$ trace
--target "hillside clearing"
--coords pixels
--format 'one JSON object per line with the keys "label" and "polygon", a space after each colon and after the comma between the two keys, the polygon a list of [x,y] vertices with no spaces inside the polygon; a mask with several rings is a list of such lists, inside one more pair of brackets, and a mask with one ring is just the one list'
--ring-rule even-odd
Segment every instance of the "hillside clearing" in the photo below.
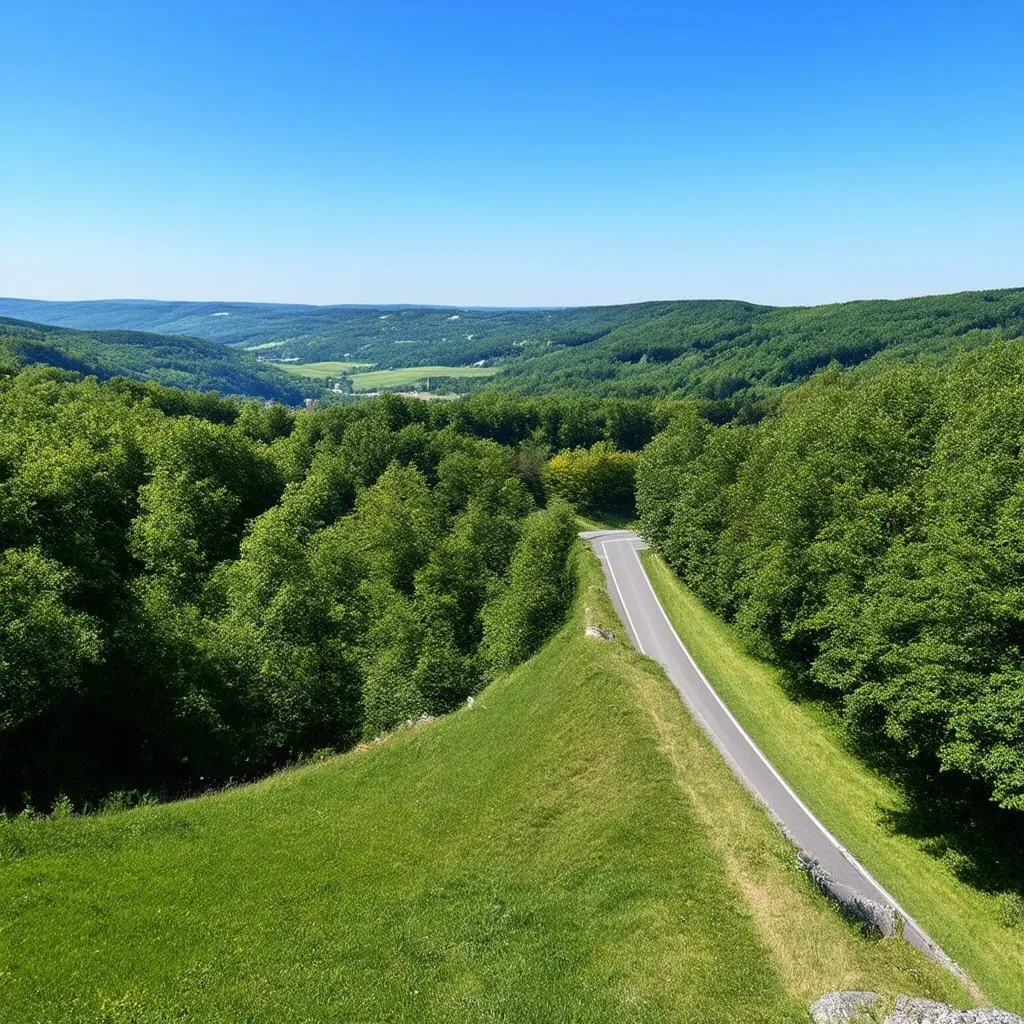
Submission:
{"label": "hillside clearing", "polygon": [[340,377],[353,371],[369,368],[376,364],[370,362],[348,361],[327,361],[323,362],[297,363],[280,363],[275,365],[291,374],[323,380]]}
{"label": "hillside clearing", "polygon": [[281,364],[281,368],[292,374],[322,380],[350,376],[354,391],[360,392],[402,387],[424,383],[431,377],[456,379],[490,377],[500,372],[501,367],[451,366],[435,365],[379,370],[368,370],[374,363],[344,362],[313,362],[303,363]]}
{"label": "hillside clearing", "polygon": [[500,372],[501,367],[492,366],[488,367],[431,365],[396,369],[362,372],[351,376],[354,391],[372,391],[386,388],[403,387],[426,382],[429,377],[460,379],[490,377]]}
{"label": "hillside clearing", "polygon": [[[662,672],[628,646],[610,608],[596,562],[588,552],[581,560],[582,588],[569,622],[539,655],[477,696],[475,705],[323,763],[278,774],[260,783],[189,801],[85,819],[15,820],[0,824],[0,992],[9,1022],[324,1021],[805,1022],[809,999],[832,988],[865,988],[965,1001],[954,980],[901,942],[867,942],[812,889],[788,846],[692,722]],[[612,643],[583,638],[585,621],[611,625],[618,637]]]}
{"label": "hillside clearing", "polygon": [[790,784],[835,835],[965,969],[992,1001],[1016,1012],[1024,1010],[1024,928],[1001,924],[997,900],[958,879],[948,863],[928,853],[923,843],[886,824],[897,817],[904,804],[897,789],[845,750],[836,722],[814,705],[793,703],[782,687],[780,672],[745,654],[730,629],[708,610],[676,579],[655,552],[647,550],[640,555],[656,592],[684,643],[728,706]]}

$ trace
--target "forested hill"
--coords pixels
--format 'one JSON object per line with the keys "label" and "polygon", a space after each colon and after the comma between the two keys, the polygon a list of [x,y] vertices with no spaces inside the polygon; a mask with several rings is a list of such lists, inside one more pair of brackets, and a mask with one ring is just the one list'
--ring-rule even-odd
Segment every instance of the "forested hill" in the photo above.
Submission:
{"label": "forested hill", "polygon": [[306,385],[247,354],[204,340],[144,333],[134,330],[80,331],[9,319],[0,317],[0,362],[19,366],[42,364],[75,371],[105,379],[116,376],[155,381],[163,385],[273,400],[289,404],[299,404],[308,392]]}
{"label": "forested hill", "polygon": [[584,389],[597,394],[627,396],[697,395],[715,400],[739,395],[764,396],[804,381],[830,363],[874,371],[886,363],[920,361],[946,363],[959,351],[988,344],[998,335],[1010,339],[1024,335],[1024,290],[1016,289],[897,300],[881,300],[796,308],[767,308],[735,303],[679,303],[641,321],[626,324],[585,345],[558,344],[529,346],[521,359],[510,364],[499,380],[502,387],[523,393]]}
{"label": "forested hill", "polygon": [[311,362],[353,359],[373,363],[378,369],[427,365],[462,366],[484,359],[504,371],[478,386],[533,394],[569,390],[594,394],[628,396],[698,395],[710,398],[765,395],[801,382],[832,361],[846,367],[921,360],[947,362],[957,351],[989,343],[997,333],[1008,339],[1024,335],[1024,288],[894,300],[865,301],[809,307],[772,307],[727,300],[664,301],[620,306],[549,309],[477,309],[410,306],[304,306],[268,304],[117,301],[54,303],[0,298],[0,313],[84,329],[114,328],[187,334],[258,354],[266,359]]}

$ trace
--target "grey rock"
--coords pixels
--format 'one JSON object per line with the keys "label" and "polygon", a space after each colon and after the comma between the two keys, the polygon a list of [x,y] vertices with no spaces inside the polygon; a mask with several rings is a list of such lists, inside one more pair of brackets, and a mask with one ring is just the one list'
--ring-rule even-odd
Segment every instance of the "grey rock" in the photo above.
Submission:
{"label": "grey rock", "polygon": [[614,633],[608,630],[598,626],[587,626],[585,630],[585,636],[588,637],[598,638],[606,640],[610,640],[614,639]]}
{"label": "grey rock", "polygon": [[[1024,1024],[1024,1017],[991,1007],[959,1010],[947,1005],[929,1000],[901,996],[896,999],[894,1008],[881,1020],[881,1024]],[[809,1009],[815,1024],[860,1024],[878,1020],[877,1014],[882,1010],[882,997],[876,993],[859,991],[831,992],[817,1000]]]}
{"label": "grey rock", "polygon": [[809,1009],[815,1024],[848,1024],[852,1022],[871,1021],[871,1011],[882,998],[876,993],[865,991],[837,991],[822,996]]}
{"label": "grey rock", "polygon": [[887,938],[893,937],[898,931],[898,919],[895,910],[891,907],[872,900],[857,890],[839,881],[823,868],[808,854],[801,850],[798,854],[798,861],[808,871],[817,887],[829,898],[836,902],[844,912],[867,925],[881,936]]}
{"label": "grey rock", "polygon": [[884,1024],[1024,1024],[1024,1018],[1012,1013],[991,1007],[973,1009],[962,1011],[941,1003],[923,999],[916,999],[900,996],[893,1011],[885,1020]]}

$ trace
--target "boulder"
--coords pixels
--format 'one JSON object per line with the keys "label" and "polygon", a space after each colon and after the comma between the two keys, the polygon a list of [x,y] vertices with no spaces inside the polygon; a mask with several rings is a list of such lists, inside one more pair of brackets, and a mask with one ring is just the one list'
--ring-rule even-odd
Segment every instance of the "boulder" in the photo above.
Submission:
{"label": "boulder", "polygon": [[812,1019],[818,1024],[864,1024],[880,1020],[880,1024],[1024,1024],[1024,1017],[991,1007],[962,1010],[934,1001],[903,996],[898,997],[892,1009],[886,1016],[879,1018],[884,1006],[882,997],[878,993],[860,991],[831,992],[817,1000],[810,1008]]}
{"label": "boulder", "polygon": [[880,994],[867,991],[838,991],[826,994],[813,1003],[810,1009],[811,1016],[816,1024],[851,1024],[851,1022],[867,1022],[872,1020],[871,1011],[881,1000]]}
{"label": "boulder", "polygon": [[586,626],[585,633],[586,637],[598,638],[606,640],[610,640],[614,639],[614,633],[608,630],[598,626]]}

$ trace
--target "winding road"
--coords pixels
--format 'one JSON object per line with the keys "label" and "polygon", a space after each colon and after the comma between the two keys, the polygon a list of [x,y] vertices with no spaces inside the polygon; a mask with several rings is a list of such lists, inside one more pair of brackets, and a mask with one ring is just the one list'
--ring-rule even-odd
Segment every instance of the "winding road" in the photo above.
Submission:
{"label": "winding road", "polygon": [[612,599],[636,649],[662,665],[687,706],[746,787],[764,805],[790,839],[832,877],[875,902],[894,909],[904,921],[904,936],[908,942],[962,976],[961,972],[924,930],[843,846],[801,800],[772,765],[715,692],[683,644],[654,591],[636,551],[648,545],[632,531],[610,530],[582,532],[601,560]]}

